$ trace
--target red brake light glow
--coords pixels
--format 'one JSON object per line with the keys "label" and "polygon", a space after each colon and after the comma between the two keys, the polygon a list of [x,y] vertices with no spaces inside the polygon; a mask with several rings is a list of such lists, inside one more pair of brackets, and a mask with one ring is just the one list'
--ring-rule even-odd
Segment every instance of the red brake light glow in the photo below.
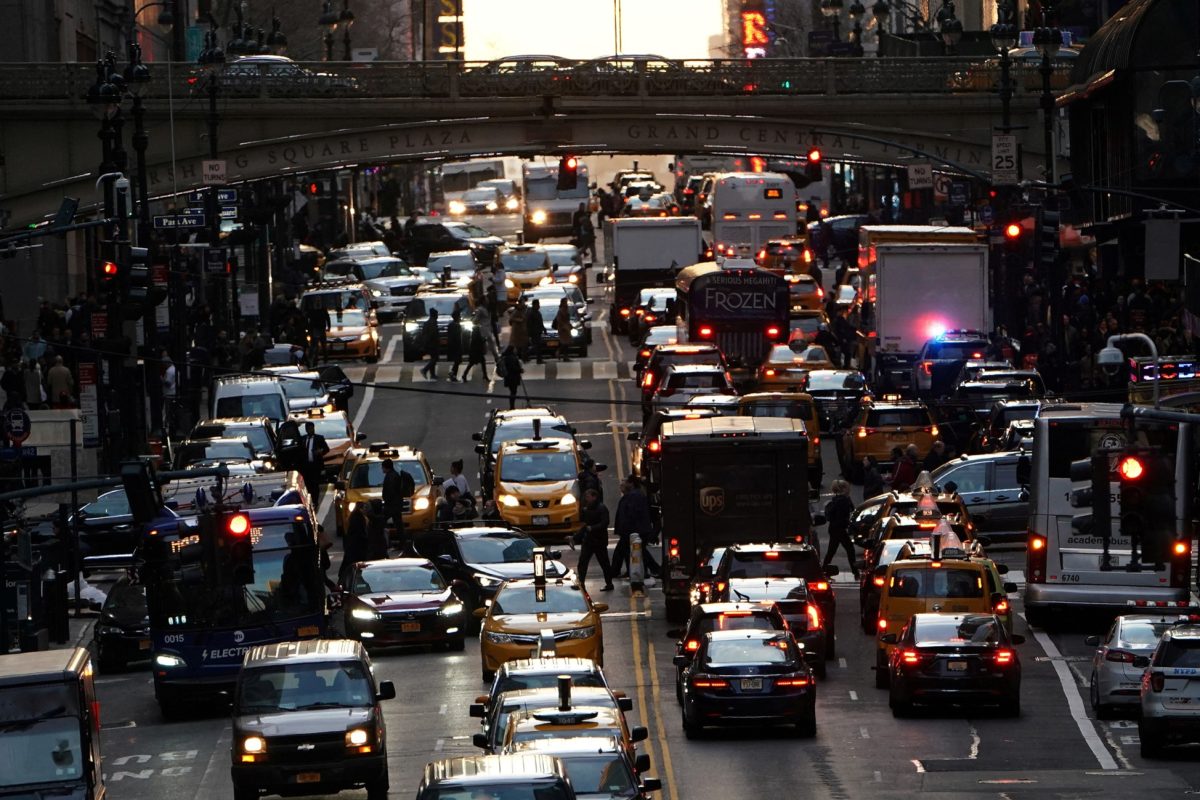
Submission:
{"label": "red brake light glow", "polygon": [[995,652],[994,657],[996,664],[1001,665],[1012,664],[1014,657],[1014,653],[1010,650],[1002,649]]}
{"label": "red brake light glow", "polygon": [[692,639],[688,639],[685,644],[685,649],[688,651],[695,651],[699,649],[700,643],[698,640]]}
{"label": "red brake light glow", "polygon": [[230,533],[239,536],[245,535],[250,529],[250,522],[248,518],[245,514],[237,514],[228,519],[227,528]]}
{"label": "red brake light glow", "polygon": [[916,664],[920,662],[921,656],[919,652],[914,650],[905,650],[902,655],[903,662],[907,664]]}
{"label": "red brake light glow", "polygon": [[698,335],[702,338],[708,338],[712,337],[713,333],[713,329],[709,326],[701,326],[698,330]]}
{"label": "red brake light glow", "polygon": [[808,620],[808,627],[810,631],[820,628],[822,624],[820,614],[816,604],[811,602],[807,604],[806,609]]}
{"label": "red brake light glow", "polygon": [[661,444],[658,439],[654,439],[647,443],[646,450],[652,453],[657,453],[661,451]]}

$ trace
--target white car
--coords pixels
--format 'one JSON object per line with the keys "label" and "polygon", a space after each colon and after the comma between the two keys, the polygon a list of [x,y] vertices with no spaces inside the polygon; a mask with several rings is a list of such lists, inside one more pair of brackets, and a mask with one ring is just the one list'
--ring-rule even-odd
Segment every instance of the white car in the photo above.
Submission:
{"label": "white car", "polygon": [[1090,701],[1097,718],[1103,719],[1111,716],[1121,707],[1131,711],[1140,701],[1142,668],[1133,666],[1137,657],[1150,657],[1164,632],[1179,622],[1179,613],[1155,614],[1136,613],[1117,617],[1105,636],[1087,636],[1086,644],[1096,648],[1092,661],[1090,684]]}
{"label": "white car", "polygon": [[1200,617],[1192,621],[1177,625],[1164,632],[1153,654],[1149,659],[1140,656],[1132,663],[1136,667],[1145,667],[1140,685],[1141,716],[1138,722],[1141,755],[1144,759],[1158,757],[1166,744],[1200,742]]}

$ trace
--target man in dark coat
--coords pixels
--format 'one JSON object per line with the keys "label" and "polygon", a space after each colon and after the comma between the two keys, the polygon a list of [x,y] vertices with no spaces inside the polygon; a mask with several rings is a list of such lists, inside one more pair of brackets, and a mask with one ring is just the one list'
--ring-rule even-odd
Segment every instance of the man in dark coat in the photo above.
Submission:
{"label": "man in dark coat", "polygon": [[597,462],[589,456],[584,455],[583,470],[577,475],[577,479],[579,486],[579,491],[581,495],[592,489],[596,492],[601,501],[603,501],[604,495],[603,489],[599,474],[602,465],[597,464]]}
{"label": "man in dark coat", "polygon": [[339,572],[339,584],[348,590],[354,564],[359,561],[367,560],[369,549],[369,527],[370,523],[368,503],[358,503],[348,518],[343,540],[343,559]]}
{"label": "man in dark coat", "polygon": [[422,367],[421,372],[424,376],[434,380],[437,380],[437,365],[440,354],[440,334],[437,320],[438,312],[436,308],[431,308],[427,319],[423,324],[421,330],[421,347],[429,357],[428,362]]}
{"label": "man in dark coat", "polygon": [[446,360],[450,362],[449,377],[451,382],[458,382],[458,371],[462,363],[463,350],[462,346],[463,332],[460,313],[460,309],[456,307],[452,312],[451,320],[447,328],[447,337]]}
{"label": "man in dark coat", "polygon": [[659,571],[659,565],[655,562],[649,548],[645,546],[653,535],[654,526],[648,499],[642,489],[640,479],[630,474],[621,484],[621,496],[616,509],[614,521],[614,531],[619,539],[612,556],[612,571],[615,576],[629,577],[630,536],[635,533],[639,534],[643,543],[642,556],[647,574],[656,575]]}
{"label": "man in dark coat", "polygon": [[608,510],[601,501],[597,491],[587,489],[584,493],[584,502],[580,518],[583,524],[581,549],[577,570],[581,587],[585,582],[590,561],[594,557],[601,567],[605,583],[601,590],[610,591],[614,589],[607,548],[608,530],[610,518]]}
{"label": "man in dark coat", "polygon": [[536,359],[537,364],[544,364],[543,354],[545,330],[545,325],[541,315],[539,299],[534,298],[526,314],[526,326],[531,349]]}
{"label": "man in dark coat", "polygon": [[313,500],[314,506],[319,506],[323,487],[324,469],[324,458],[330,449],[324,437],[316,433],[314,422],[305,422],[305,434],[302,438],[302,459],[300,469],[306,487]]}
{"label": "man in dark coat", "polygon": [[385,523],[391,520],[396,530],[396,538],[402,551],[406,550],[408,545],[404,527],[403,512],[405,501],[411,498],[415,490],[414,478],[402,470],[397,471],[391,459],[384,458],[381,463],[383,474],[381,497],[383,502]]}

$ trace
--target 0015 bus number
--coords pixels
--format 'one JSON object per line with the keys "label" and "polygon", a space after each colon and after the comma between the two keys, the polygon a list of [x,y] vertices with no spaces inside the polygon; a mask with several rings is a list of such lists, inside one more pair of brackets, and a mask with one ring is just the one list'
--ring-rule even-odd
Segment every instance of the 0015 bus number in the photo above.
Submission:
{"label": "0015 bus number", "polygon": [[1068,574],[1064,573],[1059,576],[1059,581],[1066,583],[1079,583],[1081,579],[1079,574]]}

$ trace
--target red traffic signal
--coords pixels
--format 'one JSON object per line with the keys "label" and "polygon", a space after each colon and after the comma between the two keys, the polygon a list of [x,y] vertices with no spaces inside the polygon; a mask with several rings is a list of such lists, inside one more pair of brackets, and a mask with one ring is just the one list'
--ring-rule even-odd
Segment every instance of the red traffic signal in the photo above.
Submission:
{"label": "red traffic signal", "polygon": [[816,163],[821,161],[822,156],[821,151],[817,148],[813,148],[808,151],[807,156],[807,160],[811,163]]}
{"label": "red traffic signal", "polygon": [[1004,235],[1007,240],[1012,241],[1019,239],[1023,233],[1023,229],[1020,223],[1015,221],[1007,224],[1004,229]]}
{"label": "red traffic signal", "polygon": [[1145,472],[1145,465],[1139,457],[1130,455],[1121,458],[1117,466],[1117,470],[1119,475],[1122,480],[1131,481],[1135,481],[1141,478]]}
{"label": "red traffic signal", "polygon": [[238,513],[229,517],[226,524],[228,532],[236,536],[245,536],[249,531],[251,526],[248,516],[244,514]]}
{"label": "red traffic signal", "polygon": [[569,170],[576,170],[578,166],[578,159],[573,156],[569,156],[564,159],[564,167]]}
{"label": "red traffic signal", "polygon": [[108,281],[116,278],[119,273],[119,267],[114,261],[103,261],[101,271],[104,280]]}

